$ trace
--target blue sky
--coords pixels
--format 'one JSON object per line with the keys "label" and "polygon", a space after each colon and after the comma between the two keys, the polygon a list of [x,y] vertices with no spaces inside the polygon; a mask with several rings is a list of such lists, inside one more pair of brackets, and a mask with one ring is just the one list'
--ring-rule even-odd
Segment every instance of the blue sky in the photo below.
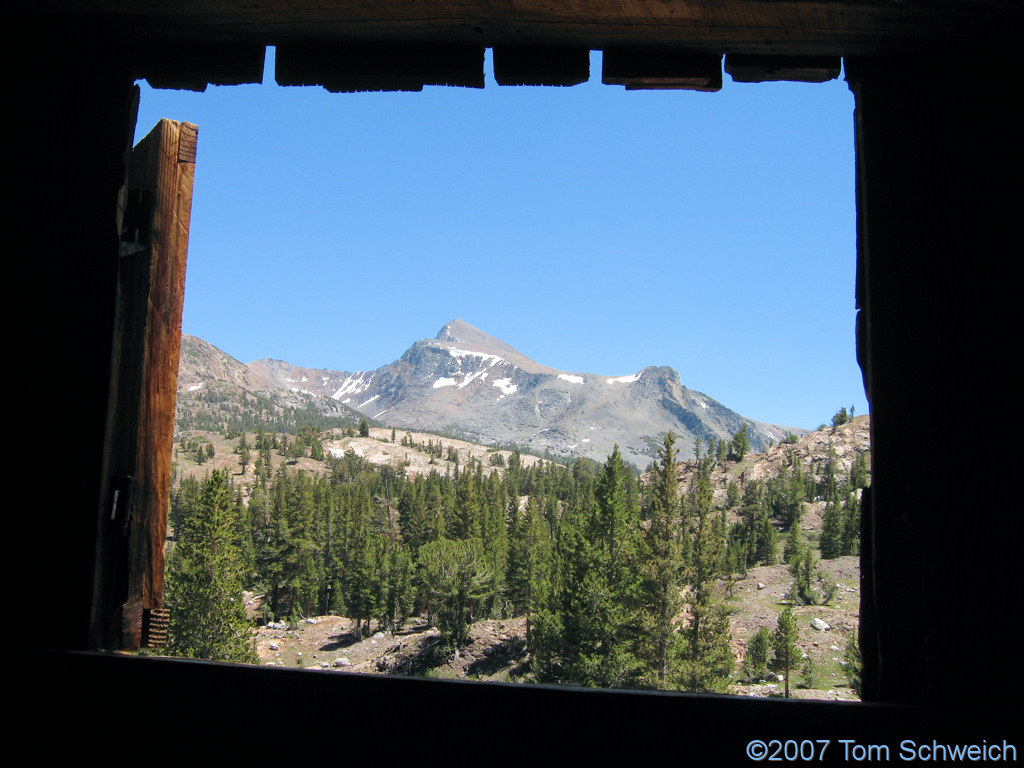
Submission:
{"label": "blue sky", "polygon": [[267,356],[310,367],[352,371],[373,368],[396,359],[416,339],[433,337],[446,321],[459,317],[546,365],[574,372],[626,375],[650,365],[672,365],[684,383],[752,419],[813,429],[843,405],[868,412],[854,350],[855,207],[852,95],[842,79],[826,84],[737,84],[726,75],[721,92],[635,91],[600,84],[600,53],[593,53],[591,81],[571,88],[499,87],[494,83],[488,51],[485,89],[429,87],[420,93],[329,94],[321,88],[280,88],[272,81],[272,49],[263,85],[208,88],[205,93],[155,90],[143,83],[136,139],[162,118],[193,122],[200,129],[182,330],[203,338],[245,363]]}

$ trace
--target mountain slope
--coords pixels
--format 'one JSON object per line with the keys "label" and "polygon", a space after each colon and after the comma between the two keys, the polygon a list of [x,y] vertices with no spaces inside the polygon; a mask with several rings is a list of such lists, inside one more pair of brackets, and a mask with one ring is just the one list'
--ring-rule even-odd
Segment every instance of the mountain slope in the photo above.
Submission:
{"label": "mountain slope", "polygon": [[704,394],[685,387],[672,367],[652,367],[618,378],[558,370],[539,364],[511,346],[460,320],[451,320],[433,338],[417,341],[396,361],[371,371],[343,372],[309,369],[274,360],[259,360],[247,366],[255,381],[272,382],[279,389],[329,398],[397,428],[453,432],[482,444],[516,443],[526,451],[551,454],[566,459],[577,455],[603,461],[617,443],[625,459],[643,468],[651,461],[660,435],[670,430],[677,434],[682,458],[692,457],[695,439],[727,439],[747,425],[752,450],[761,450],[784,437],[788,430],[801,435],[804,431],[748,420]]}
{"label": "mountain slope", "polygon": [[207,342],[194,336],[183,334],[179,362],[176,413],[176,430],[202,429],[221,432],[235,430],[255,430],[259,427],[272,431],[294,432],[303,423],[322,428],[357,426],[363,415],[332,398],[318,396],[290,387],[280,386],[274,373],[269,368],[243,364]]}

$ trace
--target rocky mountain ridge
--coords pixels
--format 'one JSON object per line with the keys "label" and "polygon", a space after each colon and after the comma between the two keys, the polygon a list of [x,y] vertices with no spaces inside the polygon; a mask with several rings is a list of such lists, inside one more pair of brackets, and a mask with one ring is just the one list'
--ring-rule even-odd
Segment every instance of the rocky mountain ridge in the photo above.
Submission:
{"label": "rocky mountain ridge", "polygon": [[317,401],[328,399],[395,428],[439,431],[456,434],[482,444],[513,444],[525,451],[566,459],[581,456],[603,461],[617,443],[624,458],[642,468],[652,460],[661,435],[671,430],[678,435],[682,458],[691,458],[696,437],[728,440],[746,425],[752,450],[761,451],[790,432],[802,435],[806,430],[778,426],[744,418],[707,395],[684,386],[673,368],[652,366],[628,375],[616,377],[560,370],[541,365],[509,345],[458,319],[445,324],[435,337],[414,342],[398,360],[370,371],[347,372],[304,368],[283,361],[264,359],[243,366],[234,361],[203,370],[185,367],[179,374],[180,387],[200,386],[191,380],[229,375],[239,386],[305,395]]}

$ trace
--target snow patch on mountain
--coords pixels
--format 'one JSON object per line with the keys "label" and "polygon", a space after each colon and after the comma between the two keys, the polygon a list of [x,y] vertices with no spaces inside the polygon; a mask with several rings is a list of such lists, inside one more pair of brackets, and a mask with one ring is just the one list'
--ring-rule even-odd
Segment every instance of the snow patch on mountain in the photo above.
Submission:
{"label": "snow patch on mountain", "polygon": [[570,374],[561,373],[557,375],[559,379],[564,380],[568,382],[578,384],[582,384],[584,381],[583,377],[581,376]]}
{"label": "snow patch on mountain", "polygon": [[485,379],[487,375],[487,371],[477,371],[466,374],[466,378],[461,384],[457,385],[458,390],[464,388],[478,377],[482,377]]}
{"label": "snow patch on mountain", "polygon": [[491,385],[498,388],[506,395],[510,395],[514,393],[518,390],[518,386],[512,383],[512,378],[503,378],[501,379],[496,379]]}
{"label": "snow patch on mountain", "polygon": [[340,400],[344,395],[351,394],[358,394],[368,389],[370,383],[376,374],[376,372],[370,373],[369,378],[366,378],[366,372],[358,372],[345,379],[340,388],[333,393],[331,397],[336,400]]}
{"label": "snow patch on mountain", "polygon": [[464,350],[449,347],[448,351],[451,356],[461,360],[462,357],[470,356],[482,358],[483,362],[491,361],[489,367],[493,367],[495,364],[507,362],[499,356],[487,353]]}
{"label": "snow patch on mountain", "polygon": [[632,375],[612,378],[608,378],[607,381],[608,384],[624,383],[631,383],[636,381],[640,379],[642,373],[637,373]]}

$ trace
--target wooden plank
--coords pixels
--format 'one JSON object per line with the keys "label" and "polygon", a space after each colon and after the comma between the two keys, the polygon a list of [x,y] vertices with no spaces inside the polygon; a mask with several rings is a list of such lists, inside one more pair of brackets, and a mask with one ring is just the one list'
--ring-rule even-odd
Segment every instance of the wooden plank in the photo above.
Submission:
{"label": "wooden plank", "polygon": [[395,91],[420,91],[425,85],[440,85],[484,88],[484,46],[478,45],[389,44],[343,43],[330,45],[277,46],[274,79],[281,86],[303,86],[320,85],[330,92]]}
{"label": "wooden plank", "polygon": [[138,649],[141,640],[144,611],[162,608],[164,592],[164,546],[166,537],[173,447],[173,428],[185,274],[198,129],[193,125],[163,119],[134,149],[128,164],[118,282],[111,393],[109,398],[106,467],[109,497],[101,508],[102,546],[108,554],[99,583],[99,616],[93,618],[96,644],[105,648]]}
{"label": "wooden plank", "polygon": [[77,28],[90,23],[95,30],[116,30],[119,39],[164,37],[218,43],[241,41],[294,46],[345,41],[448,44],[585,46],[592,50],[647,45],[682,46],[708,53],[724,52],[765,55],[905,55],[954,45],[961,51],[964,43],[986,50],[994,45],[1017,46],[1023,6],[1013,0],[958,0],[954,2],[897,2],[893,0],[689,0],[682,2],[637,0],[408,0],[387,3],[380,0],[193,0],[185,3],[180,0],[34,0],[34,12],[73,13]]}
{"label": "wooden plank", "polygon": [[588,81],[590,74],[590,50],[585,47],[519,46],[505,46],[493,48],[493,56],[495,80],[499,85],[558,86],[572,86]]}
{"label": "wooden plank", "polygon": [[837,78],[841,71],[841,59],[837,57],[804,57],[750,56],[727,54],[725,61],[725,70],[735,82],[753,83],[787,81],[822,83]]}
{"label": "wooden plank", "polygon": [[602,82],[609,85],[624,85],[627,90],[680,89],[707,91],[718,91],[722,85],[722,56],[717,54],[694,53],[689,51],[631,48],[613,48],[604,50]]}
{"label": "wooden plank", "polygon": [[133,78],[144,79],[154,88],[169,88],[202,92],[209,85],[235,85],[262,82],[267,47],[256,43],[183,43],[179,42],[169,43],[148,41],[134,44],[127,53],[133,62]]}

